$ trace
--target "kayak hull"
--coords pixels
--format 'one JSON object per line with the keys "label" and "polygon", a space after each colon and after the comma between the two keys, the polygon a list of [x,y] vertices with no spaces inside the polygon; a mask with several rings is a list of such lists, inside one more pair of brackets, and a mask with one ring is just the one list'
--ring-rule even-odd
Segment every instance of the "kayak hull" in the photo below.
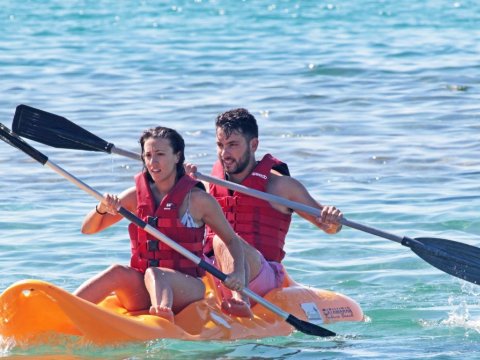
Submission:
{"label": "kayak hull", "polygon": [[[125,310],[113,294],[97,305],[83,300],[48,282],[37,280],[26,280],[15,283],[0,295],[0,336],[5,340],[13,340],[17,346],[29,346],[37,344],[53,343],[63,336],[74,336],[83,342],[104,345],[152,340],[162,338],[171,338],[189,340],[228,340],[290,335],[294,329],[283,319],[258,304],[252,308],[254,315],[252,319],[234,317],[224,314],[219,307],[220,298],[212,276],[207,274],[203,279],[207,289],[205,299],[191,304],[177,314],[173,323],[144,311],[132,313]],[[271,290],[264,298],[275,304],[285,311],[301,319],[317,323],[329,323],[341,321],[363,321],[364,316],[360,307],[355,301],[344,295],[335,292],[305,287],[294,282],[290,277],[286,276],[283,288]]]}

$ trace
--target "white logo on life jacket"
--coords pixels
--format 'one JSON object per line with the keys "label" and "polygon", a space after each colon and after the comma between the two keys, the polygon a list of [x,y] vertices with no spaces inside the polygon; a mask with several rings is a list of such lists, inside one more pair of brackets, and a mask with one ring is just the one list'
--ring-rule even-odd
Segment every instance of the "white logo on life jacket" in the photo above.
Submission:
{"label": "white logo on life jacket", "polygon": [[174,204],[172,203],[167,203],[165,206],[164,210],[171,210],[174,206]]}
{"label": "white logo on life jacket", "polygon": [[252,174],[252,176],[256,176],[261,178],[265,180],[267,180],[267,176],[256,172],[252,172],[251,176]]}

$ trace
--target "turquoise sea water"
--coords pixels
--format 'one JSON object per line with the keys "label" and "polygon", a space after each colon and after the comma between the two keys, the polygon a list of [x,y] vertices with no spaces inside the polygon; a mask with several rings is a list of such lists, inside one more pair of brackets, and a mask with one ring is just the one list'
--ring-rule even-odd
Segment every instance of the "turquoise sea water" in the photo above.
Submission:
{"label": "turquoise sea water", "polygon": [[[337,205],[349,219],[400,235],[440,237],[480,246],[479,194],[480,76],[480,5],[475,1],[361,1],[274,1],[194,0],[162,1],[0,1],[0,122],[10,127],[16,105],[23,103],[62,115],[122,148],[137,150],[137,137],[144,128],[161,124],[179,129],[187,143],[187,160],[198,164],[200,171],[208,173],[215,158],[214,119],[218,113],[234,107],[245,107],[253,112],[260,124],[260,155],[269,152],[289,163],[292,174],[303,182],[321,203]],[[348,228],[337,235],[329,237],[296,216],[289,235],[285,265],[297,282],[344,293],[360,303],[370,321],[327,325],[341,335],[335,339],[320,339],[297,333],[287,337],[228,342],[188,342],[164,340],[112,348],[62,346],[20,349],[1,342],[0,357],[71,355],[79,359],[219,358],[224,359],[267,358],[292,359],[475,359],[480,357],[480,288],[439,271],[397,243]],[[33,278],[44,279],[71,291],[86,279],[114,262],[127,264],[129,252],[125,221],[94,237],[80,234],[80,223],[96,201],[53,172],[4,143],[0,144],[0,292],[19,279]],[[141,168],[133,160],[97,153],[71,151],[35,145],[51,159],[101,192],[119,192],[132,184],[132,176]]]}

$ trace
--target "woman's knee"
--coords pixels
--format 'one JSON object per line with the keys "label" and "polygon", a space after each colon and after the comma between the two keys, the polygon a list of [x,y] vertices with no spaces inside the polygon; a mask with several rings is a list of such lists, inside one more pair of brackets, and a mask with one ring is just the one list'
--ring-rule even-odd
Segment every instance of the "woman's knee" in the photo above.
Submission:
{"label": "woman's knee", "polygon": [[135,270],[127,266],[122,265],[118,264],[112,264],[105,272],[112,280],[121,283],[129,282],[134,283],[139,277],[139,273]]}
{"label": "woman's knee", "polygon": [[150,267],[146,269],[144,276],[144,280],[145,284],[149,284],[148,283],[160,285],[161,284],[165,285],[169,283],[170,281],[165,271],[164,271],[160,268],[154,267]]}
{"label": "woman's knee", "polygon": [[118,264],[112,264],[108,269],[107,267],[106,273],[108,273],[114,276],[118,276],[122,277],[127,275],[128,274],[129,274],[132,269],[126,266]]}
{"label": "woman's knee", "polygon": [[156,277],[161,276],[162,271],[161,270],[160,268],[154,267],[148,267],[145,272],[145,277]]}

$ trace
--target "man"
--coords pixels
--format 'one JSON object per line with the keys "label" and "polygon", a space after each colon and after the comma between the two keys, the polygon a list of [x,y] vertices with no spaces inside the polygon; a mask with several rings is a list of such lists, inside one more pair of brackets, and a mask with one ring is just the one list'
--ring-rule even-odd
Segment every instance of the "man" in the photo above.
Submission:
{"label": "man", "polygon": [[[213,176],[317,208],[321,209],[321,216],[317,217],[299,211],[298,214],[329,234],[337,233],[341,228],[340,220],[343,214],[333,206],[322,206],[314,199],[300,182],[289,176],[288,166],[268,153],[258,162],[254,156],[259,144],[257,122],[253,115],[243,108],[228,111],[219,115],[216,120],[216,135],[218,159],[213,168]],[[246,266],[246,276],[251,290],[262,296],[274,288],[281,286],[285,275],[281,262],[285,256],[284,245],[291,220],[292,210],[284,206],[259,199],[212,184],[209,184],[209,191],[219,202],[227,218],[238,235],[245,240],[244,247]],[[229,251],[210,229],[207,235],[204,252],[209,257],[214,255],[216,265],[224,272],[231,271],[233,261]],[[237,309],[224,309],[231,313],[246,316],[247,312],[242,308],[242,304],[239,300]],[[187,172],[195,172],[196,168],[192,165],[187,165]],[[234,308],[237,303],[233,301],[224,304]]]}

